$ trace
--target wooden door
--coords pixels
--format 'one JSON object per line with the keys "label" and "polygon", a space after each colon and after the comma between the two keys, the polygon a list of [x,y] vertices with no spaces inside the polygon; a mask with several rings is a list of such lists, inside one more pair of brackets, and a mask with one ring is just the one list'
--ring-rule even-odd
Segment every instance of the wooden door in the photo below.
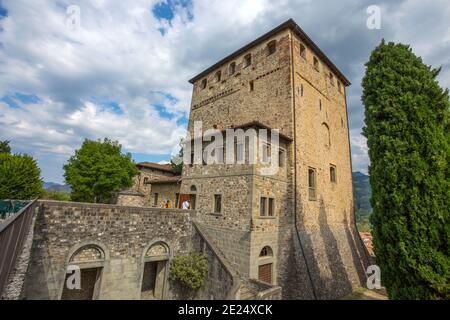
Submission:
{"label": "wooden door", "polygon": [[182,207],[182,205],[184,201],[192,199],[189,197],[192,195],[188,194],[180,194],[179,197],[178,208],[181,209]]}
{"label": "wooden door", "polygon": [[272,263],[268,264],[261,265],[259,266],[258,275],[258,279],[261,281],[271,284],[272,282]]}

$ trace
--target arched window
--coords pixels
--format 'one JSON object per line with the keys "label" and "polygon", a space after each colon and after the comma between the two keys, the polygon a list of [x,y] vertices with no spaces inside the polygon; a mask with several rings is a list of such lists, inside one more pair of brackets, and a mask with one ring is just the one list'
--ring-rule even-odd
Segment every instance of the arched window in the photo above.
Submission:
{"label": "arched window", "polygon": [[330,72],[329,75],[330,81],[330,83],[333,87],[335,85],[334,78],[333,74]]}
{"label": "arched window", "polygon": [[220,70],[216,72],[215,76],[215,80],[216,82],[220,82],[221,80],[221,72]]}
{"label": "arched window", "polygon": [[247,67],[249,67],[250,66],[252,62],[252,58],[251,54],[248,54],[244,56],[244,68]]}
{"label": "arched window", "polygon": [[267,54],[268,56],[276,52],[276,40],[274,40],[270,41],[267,45]]}
{"label": "arched window", "polygon": [[196,192],[197,190],[196,186],[195,185],[191,185],[190,190],[192,192]]}
{"label": "arched window", "polygon": [[[92,300],[100,298],[102,272],[105,261],[105,251],[97,245],[93,244],[89,244],[83,246],[75,251],[70,258],[68,262],[63,288],[61,295],[61,300]],[[80,288],[70,288],[66,285],[74,273],[78,272]]]}
{"label": "arched window", "polygon": [[146,251],[145,257],[156,257],[169,255],[169,249],[168,245],[163,242],[158,242],[154,244]]}
{"label": "arched window", "polygon": [[261,251],[259,256],[260,258],[263,257],[271,257],[273,256],[273,252],[271,248],[269,246],[265,246]]}
{"label": "arched window", "polygon": [[87,245],[78,249],[71,257],[69,261],[70,264],[82,263],[87,262],[100,262],[104,261],[105,257],[105,253],[104,252],[99,246],[95,245]]}
{"label": "arched window", "polygon": [[233,75],[235,73],[236,69],[236,64],[237,63],[233,62],[229,65],[229,75]]}

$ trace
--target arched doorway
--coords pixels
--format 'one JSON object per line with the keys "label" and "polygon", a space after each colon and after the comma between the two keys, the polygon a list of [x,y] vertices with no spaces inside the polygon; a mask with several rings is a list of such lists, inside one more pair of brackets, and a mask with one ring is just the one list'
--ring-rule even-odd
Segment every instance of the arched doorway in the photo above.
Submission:
{"label": "arched doorway", "polygon": [[159,241],[151,245],[145,253],[143,259],[144,268],[143,266],[141,293],[141,299],[143,300],[164,299],[164,292],[168,270],[168,262],[170,257],[170,253],[168,245],[161,241]]}
{"label": "arched doorway", "polygon": [[268,246],[264,246],[260,252],[258,259],[258,280],[271,284],[273,283],[273,253],[272,249]]}
{"label": "arched doorway", "polygon": [[103,249],[98,246],[93,244],[89,244],[81,247],[74,252],[69,259],[66,270],[66,274],[61,297],[62,300],[91,300],[98,299],[100,291],[100,285],[102,272],[105,260],[105,254]]}

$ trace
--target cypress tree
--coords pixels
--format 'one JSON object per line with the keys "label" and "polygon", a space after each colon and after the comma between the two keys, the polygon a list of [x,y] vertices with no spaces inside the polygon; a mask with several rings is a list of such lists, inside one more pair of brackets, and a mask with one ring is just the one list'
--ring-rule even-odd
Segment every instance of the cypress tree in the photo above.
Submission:
{"label": "cypress tree", "polygon": [[362,83],[363,91],[362,100],[365,106],[365,125],[363,132],[367,139],[371,164],[369,169],[372,192],[371,202],[373,209],[371,220],[373,226],[374,248],[377,263],[381,270],[381,279],[391,299],[450,299],[450,264],[449,255],[450,223],[449,219],[450,201],[449,165],[450,151],[450,133],[449,116],[450,104],[448,91],[441,88],[436,78],[440,71],[424,64],[421,58],[416,56],[408,45],[389,43],[383,41],[372,53],[370,59],[366,64],[366,73]]}

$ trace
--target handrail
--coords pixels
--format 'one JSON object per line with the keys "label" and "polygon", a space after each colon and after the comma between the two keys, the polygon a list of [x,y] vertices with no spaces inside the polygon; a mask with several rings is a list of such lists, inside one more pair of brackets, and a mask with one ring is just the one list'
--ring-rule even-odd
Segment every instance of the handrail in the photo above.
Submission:
{"label": "handrail", "polygon": [[11,273],[15,266],[18,257],[22,250],[23,244],[28,233],[30,227],[37,203],[37,199],[35,199],[23,207],[20,211],[6,219],[0,226],[0,297],[4,290],[10,277]]}

